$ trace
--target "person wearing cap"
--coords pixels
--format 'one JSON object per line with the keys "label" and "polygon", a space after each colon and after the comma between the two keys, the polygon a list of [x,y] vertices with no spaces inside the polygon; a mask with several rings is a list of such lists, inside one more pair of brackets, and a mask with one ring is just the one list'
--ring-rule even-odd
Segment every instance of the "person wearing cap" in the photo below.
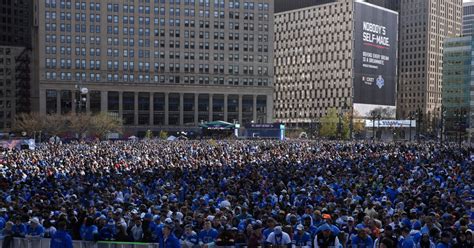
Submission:
{"label": "person wearing cap", "polygon": [[204,227],[203,230],[200,231],[198,235],[199,239],[199,243],[201,246],[205,246],[208,247],[213,245],[218,235],[218,231],[216,229],[212,228],[212,224],[210,220],[206,220],[204,223]]}
{"label": "person wearing cap", "polygon": [[27,227],[26,237],[43,237],[44,235],[44,228],[40,223],[38,218],[36,217],[35,217],[30,220],[30,224]]}
{"label": "person wearing cap", "polygon": [[184,248],[191,248],[195,247],[199,245],[199,238],[196,232],[194,230],[193,232],[192,226],[193,225],[189,224],[185,226],[185,229],[183,234],[181,237],[181,246]]}
{"label": "person wearing cap", "polygon": [[305,230],[303,225],[302,224],[298,224],[296,228],[296,232],[294,234],[292,241],[293,246],[299,247],[303,247],[310,248],[311,246],[311,235],[307,232]]}
{"label": "person wearing cap", "polygon": [[58,228],[51,238],[50,244],[50,248],[71,248],[73,247],[72,240],[71,236],[66,232],[66,222],[62,221],[58,223]]}
{"label": "person wearing cap", "polygon": [[351,244],[353,248],[372,248],[373,246],[373,239],[368,235],[370,231],[371,230],[369,230],[362,225],[364,224],[358,224],[356,227],[358,233],[356,236],[352,237]]}
{"label": "person wearing cap", "polygon": [[265,242],[268,244],[272,245],[281,246],[285,246],[291,244],[291,240],[289,234],[285,232],[282,231],[282,227],[280,226],[276,226],[274,229],[274,230],[268,237]]}
{"label": "person wearing cap", "polygon": [[163,227],[163,246],[159,246],[161,247],[170,248],[181,248],[181,244],[178,238],[174,235],[173,230],[173,226],[168,224],[165,224]]}
{"label": "person wearing cap", "polygon": [[377,238],[374,242],[374,247],[377,248],[383,243],[383,245],[387,248],[396,248],[398,244],[398,240],[394,235],[392,226],[388,225],[387,225],[382,229],[381,230],[381,236]]}
{"label": "person wearing cap", "polygon": [[5,226],[0,232],[0,239],[4,240],[3,241],[3,245],[2,247],[10,248],[10,245],[13,240],[14,235],[13,230],[14,223],[10,221],[6,222]]}
{"label": "person wearing cap", "polygon": [[143,236],[144,234],[143,230],[142,223],[141,219],[137,217],[134,222],[134,225],[130,228],[130,232],[132,237],[135,242],[139,242],[143,240]]}
{"label": "person wearing cap", "polygon": [[314,248],[324,248],[335,247],[337,248],[341,246],[339,239],[333,232],[331,227],[326,223],[326,224],[321,225],[318,230],[321,231],[316,234],[316,235],[314,239]]}

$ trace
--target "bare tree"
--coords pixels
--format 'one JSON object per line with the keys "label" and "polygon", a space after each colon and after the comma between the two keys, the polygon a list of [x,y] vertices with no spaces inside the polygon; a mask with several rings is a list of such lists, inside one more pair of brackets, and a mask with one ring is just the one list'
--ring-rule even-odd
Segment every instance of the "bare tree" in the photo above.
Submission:
{"label": "bare tree", "polygon": [[40,114],[36,112],[34,113],[22,113],[16,116],[14,123],[14,127],[13,130],[19,132],[25,132],[29,135],[31,135],[35,132],[43,130],[45,125],[44,119],[39,115]]}
{"label": "bare tree", "polygon": [[106,113],[101,113],[96,115],[92,116],[91,121],[91,131],[94,135],[95,134],[101,138],[105,138],[106,134],[110,132],[114,132],[121,133],[122,131],[122,125],[121,121],[117,118],[115,118]]}

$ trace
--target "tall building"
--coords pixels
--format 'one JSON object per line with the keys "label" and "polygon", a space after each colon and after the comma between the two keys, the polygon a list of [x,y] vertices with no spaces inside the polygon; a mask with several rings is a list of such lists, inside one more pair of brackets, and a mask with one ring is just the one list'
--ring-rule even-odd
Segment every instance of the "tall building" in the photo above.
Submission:
{"label": "tall building", "polygon": [[365,0],[369,3],[371,3],[391,10],[398,11],[400,6],[400,1],[402,0]]}
{"label": "tall building", "polygon": [[319,122],[320,118],[326,115],[329,109],[335,108],[341,111],[350,111],[354,109],[360,116],[368,117],[371,110],[381,107],[395,108],[395,94],[397,78],[397,38],[398,16],[396,12],[361,1],[345,0],[340,0],[329,3],[316,5],[304,8],[275,13],[275,116],[277,120],[294,125],[306,125]]}
{"label": "tall building", "polygon": [[30,103],[29,99],[30,95],[29,88],[24,86],[24,84],[29,82],[29,62],[30,51],[23,48],[25,47],[0,46],[0,131],[11,131],[16,113],[29,112]]}
{"label": "tall building", "polygon": [[29,112],[31,108],[31,94],[32,92],[30,78],[31,41],[32,13],[33,6],[31,1],[25,0],[5,0],[0,2],[0,132],[6,132],[10,131],[14,121],[16,113]]}
{"label": "tall building", "polygon": [[5,46],[22,46],[27,48],[31,47],[31,25],[32,19],[31,15],[32,11],[32,5],[31,1],[27,0],[4,0],[0,2],[0,45]]}
{"label": "tall building", "polygon": [[472,36],[464,36],[466,37],[450,38],[446,39],[444,43],[443,58],[443,80],[442,95],[444,114],[444,134],[453,141],[459,139],[459,134],[464,135],[467,128],[469,135],[469,140],[473,139],[474,129],[474,77],[470,74],[474,72],[474,68],[473,64],[474,60],[474,41]]}
{"label": "tall building", "polygon": [[464,2],[463,5],[463,11],[462,28],[462,32],[463,36],[472,35],[474,34],[474,1],[470,1],[472,2]]}
{"label": "tall building", "polygon": [[[195,128],[201,122],[221,120],[232,122],[237,121],[243,124],[252,122],[263,123],[272,121],[273,87],[273,0],[256,1],[162,0],[110,0],[104,1],[36,0],[37,10],[34,16],[37,24],[37,35],[39,78],[39,101],[40,113],[47,114],[85,111],[94,113],[108,112],[122,119],[125,126],[134,131],[153,130],[179,130]],[[80,93],[80,88],[88,88],[87,92]]]}
{"label": "tall building", "polygon": [[401,0],[400,7],[400,51],[398,95],[397,108],[398,116],[402,118],[406,118],[416,112],[421,111],[421,123],[418,123],[423,130],[431,130],[439,124],[436,123],[440,120],[441,108],[441,102],[443,58],[443,43],[446,37],[455,37],[461,35],[462,0]]}

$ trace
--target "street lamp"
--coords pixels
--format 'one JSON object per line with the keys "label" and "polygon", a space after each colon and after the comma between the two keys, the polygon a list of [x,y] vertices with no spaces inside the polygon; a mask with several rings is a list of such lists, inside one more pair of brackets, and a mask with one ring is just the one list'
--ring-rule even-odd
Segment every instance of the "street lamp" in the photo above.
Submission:
{"label": "street lamp", "polygon": [[82,87],[82,82],[79,82],[79,83],[75,85],[76,90],[80,91],[79,92],[79,100],[75,99],[76,103],[77,102],[79,109],[78,113],[82,112],[82,103],[87,101],[87,95],[89,91],[88,88],[84,87]]}
{"label": "street lamp", "polygon": [[[375,141],[376,136],[375,129],[375,121],[378,120],[380,122],[381,118],[381,115],[376,113],[377,112],[372,112],[372,116],[370,117],[372,117],[373,127],[372,131],[373,133],[372,139]],[[379,124],[378,122],[378,126],[380,126],[380,123]]]}
{"label": "street lamp", "polygon": [[414,118],[414,114],[415,113],[411,112],[409,114],[410,125],[409,123],[409,140],[411,143],[412,139],[412,122]]}
{"label": "street lamp", "polygon": [[338,122],[337,131],[338,129],[338,134],[340,139],[343,139],[343,135],[342,133],[343,129],[343,125],[342,121],[343,115],[347,110],[348,106],[346,101],[341,100],[340,103],[341,106],[340,111],[338,117],[339,117]]}

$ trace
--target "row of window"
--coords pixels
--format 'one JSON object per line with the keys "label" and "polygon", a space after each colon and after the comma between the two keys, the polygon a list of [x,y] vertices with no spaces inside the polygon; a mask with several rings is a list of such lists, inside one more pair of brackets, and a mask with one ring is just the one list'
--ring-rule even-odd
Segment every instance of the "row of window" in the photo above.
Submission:
{"label": "row of window", "polygon": [[[69,81],[73,80],[75,81],[79,80],[86,81],[97,81],[97,82],[105,80],[109,82],[134,82],[137,80],[141,82],[170,83],[178,83],[193,84],[197,83],[202,84],[208,84],[211,82],[214,84],[225,84],[224,77],[193,76],[183,76],[175,75],[167,76],[163,75],[137,74],[130,73],[130,74],[125,73],[121,75],[114,73],[109,73],[105,74],[97,73],[76,72],[74,75],[70,72],[59,72],[61,73],[46,71],[46,80],[60,80]],[[227,83],[228,85],[259,86],[268,86],[270,82],[267,78],[228,78]],[[102,75],[107,76],[103,79]]]}

